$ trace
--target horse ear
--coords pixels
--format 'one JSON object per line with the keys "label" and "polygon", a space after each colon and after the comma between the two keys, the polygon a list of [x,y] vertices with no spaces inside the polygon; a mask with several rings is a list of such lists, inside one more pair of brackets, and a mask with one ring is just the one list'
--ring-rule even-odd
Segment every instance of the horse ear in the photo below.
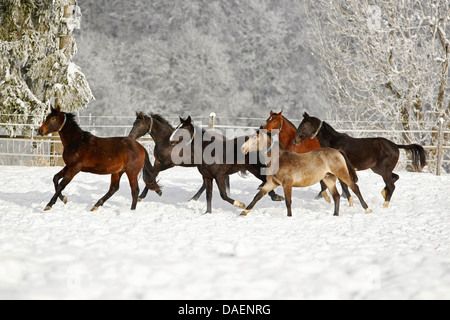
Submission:
{"label": "horse ear", "polygon": [[185,120],[180,116],[179,115],[180,123],[184,123]]}
{"label": "horse ear", "polygon": [[272,117],[274,113],[271,109],[270,114]]}
{"label": "horse ear", "polygon": [[191,124],[192,123],[192,119],[191,116],[188,116],[187,120],[188,124]]}
{"label": "horse ear", "polygon": [[303,115],[304,118],[309,119],[310,117],[308,113],[306,111]]}
{"label": "horse ear", "polygon": [[279,115],[282,116],[283,114],[284,109],[283,111],[282,109]]}

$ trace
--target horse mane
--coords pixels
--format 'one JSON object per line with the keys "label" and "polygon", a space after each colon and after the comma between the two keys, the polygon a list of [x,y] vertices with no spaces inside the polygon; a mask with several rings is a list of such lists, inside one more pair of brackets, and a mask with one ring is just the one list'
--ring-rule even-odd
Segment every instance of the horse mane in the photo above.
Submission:
{"label": "horse mane", "polygon": [[292,126],[297,129],[297,126],[295,125],[288,119],[284,116],[283,115],[283,119],[286,121]]}
{"label": "horse mane", "polygon": [[164,118],[159,114],[150,114],[151,116],[152,117],[158,121],[164,124],[169,126],[170,128],[174,129],[172,125]]}

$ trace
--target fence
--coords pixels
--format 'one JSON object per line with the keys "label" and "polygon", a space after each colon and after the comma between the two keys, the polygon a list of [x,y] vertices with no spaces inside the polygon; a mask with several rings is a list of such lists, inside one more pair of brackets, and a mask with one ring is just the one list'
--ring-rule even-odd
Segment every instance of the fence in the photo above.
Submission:
{"label": "fence", "polygon": [[[61,154],[62,148],[59,136],[40,137],[35,135],[38,126],[24,125],[31,127],[32,135],[11,138],[5,134],[0,136],[0,165],[19,165],[36,166],[63,165]],[[429,152],[429,171],[440,175],[442,169],[450,173],[450,130],[446,130],[443,122],[433,126],[437,129],[415,131],[372,129],[355,128],[353,122],[351,128],[342,123],[337,124],[332,121],[326,121],[341,132],[345,132],[355,137],[381,136],[401,144],[398,140],[399,135],[406,134],[418,134],[438,137],[437,145],[427,145],[423,147]],[[108,116],[78,115],[78,122],[83,129],[101,137],[114,136],[127,136],[136,117],[118,116]],[[235,129],[249,130],[259,128],[261,124],[265,122],[266,118],[208,117],[192,117],[194,121],[205,124],[204,127],[213,127],[224,132],[228,129]],[[400,169],[408,169],[409,160],[406,154],[402,151],[399,163]],[[148,136],[138,140],[152,153],[153,142]],[[175,125],[180,122],[178,116],[167,116],[166,119]],[[293,123],[297,125],[302,121],[293,119]],[[366,127],[365,123],[360,123],[361,127]],[[0,127],[8,125],[0,123]]]}

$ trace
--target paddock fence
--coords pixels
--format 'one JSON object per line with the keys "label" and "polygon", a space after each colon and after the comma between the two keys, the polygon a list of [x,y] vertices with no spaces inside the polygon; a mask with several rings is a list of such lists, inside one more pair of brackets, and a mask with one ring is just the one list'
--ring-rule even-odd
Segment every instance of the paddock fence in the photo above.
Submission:
{"label": "paddock fence", "polygon": [[[351,123],[326,121],[340,132],[346,133],[354,137],[383,137],[393,141],[398,144],[410,144],[411,142],[406,141],[406,137],[417,137],[418,141],[429,141],[422,144],[428,154],[428,165],[425,170],[440,175],[445,172],[450,173],[450,131],[444,122],[423,125],[430,130],[411,130],[393,129],[389,130],[383,129],[381,123],[379,129],[372,124],[364,123]],[[43,137],[37,135],[38,125],[8,124],[0,123],[0,128],[11,126],[19,127],[24,126],[29,128],[30,135],[10,137],[4,129],[0,129],[0,165],[11,166],[63,166],[62,155],[62,146],[59,135]],[[78,115],[77,120],[82,129],[100,137],[121,136],[127,136],[131,129],[136,116],[97,116],[90,114],[86,115]],[[228,137],[234,133],[239,134],[250,133],[265,123],[266,118],[223,117],[201,116],[191,117],[195,123],[203,127],[209,127],[220,131]],[[402,151],[397,170],[411,170],[411,161],[406,152]],[[148,135],[138,140],[152,155],[153,147],[153,140]],[[180,122],[178,116],[168,116],[164,117],[175,126]],[[290,120],[296,125],[300,125],[301,119]]]}

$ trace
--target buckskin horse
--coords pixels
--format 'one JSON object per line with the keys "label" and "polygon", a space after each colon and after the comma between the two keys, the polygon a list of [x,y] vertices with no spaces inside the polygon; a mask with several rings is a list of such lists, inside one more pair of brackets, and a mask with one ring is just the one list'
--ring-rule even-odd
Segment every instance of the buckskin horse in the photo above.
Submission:
{"label": "buckskin horse", "polygon": [[95,211],[118,191],[122,174],[127,173],[132,193],[132,202],[131,209],[135,211],[139,193],[138,178],[139,173],[143,167],[143,177],[147,187],[160,195],[162,194],[161,189],[156,181],[148,155],[144,147],[134,140],[128,137],[104,138],[97,137],[88,132],[82,130],[77,123],[73,114],[61,112],[58,105],[55,109],[51,106],[51,112],[38,130],[39,134],[43,136],[52,133],[58,132],[64,148],[63,159],[66,165],[60,172],[55,175],[53,180],[56,192],[44,210],[49,211],[56,202],[58,198],[66,204],[68,199],[61,193],[79,172],[85,172],[102,175],[111,174],[111,184],[108,193],[97,202],[91,211]]}
{"label": "buckskin horse", "polygon": [[416,171],[421,171],[426,164],[426,153],[423,147],[417,144],[405,145],[398,145],[384,138],[353,138],[346,134],[340,133],[335,130],[327,123],[317,118],[309,116],[308,112],[303,114],[304,118],[297,131],[294,138],[294,142],[298,143],[310,139],[311,135],[316,135],[320,143],[324,147],[329,147],[344,151],[355,169],[360,171],[370,169],[375,173],[382,177],[386,185],[381,194],[385,198],[384,207],[388,209],[395,187],[395,182],[400,178],[393,171],[397,164],[399,157],[399,149],[404,149],[412,152],[413,160],[413,165]]}
{"label": "buckskin horse", "polygon": [[[271,110],[270,117],[266,120],[266,124],[262,128],[270,133],[274,130],[279,130],[279,142],[282,148],[297,153],[301,154],[310,152],[322,148],[316,136],[312,136],[308,139],[305,140],[300,143],[294,143],[294,136],[297,131],[297,127],[283,115],[283,110],[279,113],[275,113]],[[331,199],[326,192],[327,188],[324,182],[320,180],[321,190],[316,198],[317,199],[324,198],[327,202],[331,203]],[[341,182],[342,189],[348,200],[351,207],[354,205],[354,201],[350,194],[346,185]]]}
{"label": "buckskin horse", "polygon": [[268,192],[280,186],[284,189],[287,211],[290,218],[292,215],[292,187],[305,187],[313,185],[322,180],[327,186],[333,198],[335,205],[334,215],[339,216],[340,196],[336,188],[336,178],[338,178],[348,185],[357,196],[362,206],[368,214],[372,212],[364,200],[356,183],[358,179],[355,171],[344,154],[335,149],[329,148],[324,148],[301,154],[279,148],[274,147],[275,140],[272,140],[268,134],[258,131],[255,135],[242,145],[242,152],[246,154],[253,151],[264,151],[267,156],[274,152],[279,152],[278,163],[278,170],[267,176],[267,182],[260,190],[252,202],[241,215],[246,216],[253,208],[258,201]]}

